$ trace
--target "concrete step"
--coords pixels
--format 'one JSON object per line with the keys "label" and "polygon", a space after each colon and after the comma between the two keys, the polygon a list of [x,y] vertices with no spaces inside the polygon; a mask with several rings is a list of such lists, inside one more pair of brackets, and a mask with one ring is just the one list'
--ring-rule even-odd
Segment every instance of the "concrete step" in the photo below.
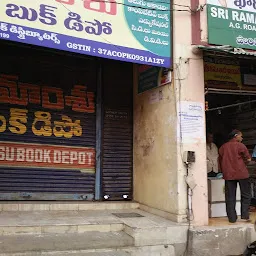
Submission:
{"label": "concrete step", "polygon": [[98,249],[103,249],[120,248],[133,246],[134,240],[130,236],[123,232],[109,232],[105,233],[99,232],[87,232],[82,234],[53,234],[31,235],[22,235],[0,236],[0,249],[1,255],[10,255],[19,253],[25,255],[36,253],[49,252],[65,252],[76,251],[78,252],[82,250],[89,253],[88,250],[92,251]]}
{"label": "concrete step", "polygon": [[27,202],[15,201],[8,202],[4,201],[0,201],[0,211],[15,211],[15,212],[19,211],[23,212],[24,211],[78,211],[97,210],[95,211],[104,210],[126,210],[137,209],[139,208],[139,204],[135,202],[78,202],[70,201],[60,202],[56,201],[56,202],[49,201],[41,202],[33,202],[25,201]]}
{"label": "concrete step", "polygon": [[[86,251],[82,252],[81,251],[75,252],[70,252],[70,251],[63,254],[63,252],[61,252],[58,254],[56,254],[56,252],[53,254],[52,255],[62,256],[69,256],[67,255],[74,256],[131,256],[131,254],[127,252],[122,251],[118,250],[120,251],[101,250],[101,252],[91,252],[93,251],[85,252]],[[52,254],[47,253],[49,254],[47,255],[51,255]],[[1,253],[0,255],[1,256]]]}
{"label": "concrete step", "polygon": [[[133,246],[125,250],[122,246],[122,251],[129,253],[132,256],[158,256],[172,255],[173,249],[183,252],[186,245],[188,225],[179,224],[137,209],[131,210],[78,211],[22,211],[0,212],[0,236],[6,240],[10,239],[15,240],[15,237],[20,237],[20,242],[28,237],[36,239],[43,237],[45,244],[50,243],[50,244],[58,238],[63,236],[80,237],[86,236],[95,232],[101,236],[107,237],[110,233],[110,239],[114,239],[111,235],[116,232],[127,235],[133,242]],[[56,255],[61,256],[65,251],[77,253],[89,253],[90,248],[83,249],[71,246],[68,250],[64,248],[61,249],[61,253]],[[101,249],[111,249],[110,251],[116,252],[117,247],[110,243]],[[57,253],[57,249],[46,248],[43,255],[52,255],[48,253]],[[23,254],[17,254],[14,256],[35,256],[24,251]],[[0,239],[0,252],[3,244]],[[94,245],[91,248],[99,250]],[[47,237],[52,237],[50,238],[47,243]],[[14,244],[19,240],[11,242]],[[37,241],[31,243],[36,245]],[[68,241],[68,239],[63,239],[63,241]],[[55,235],[56,239],[52,240]],[[56,241],[57,245],[60,242]]]}
{"label": "concrete step", "polygon": [[70,256],[68,255],[73,256],[131,256],[131,254],[127,252],[119,251],[101,250],[101,252],[83,251],[62,251],[58,252],[54,251],[49,252],[34,252],[16,253],[0,253],[0,256]]}
{"label": "concrete step", "polygon": [[225,256],[230,255],[228,256],[242,255],[248,245],[256,239],[256,233],[253,224],[241,223],[237,222],[237,223],[231,225],[228,222],[218,226],[192,227],[189,232],[189,245],[188,252],[190,256],[213,256],[211,255]]}
{"label": "concrete step", "polygon": [[0,212],[0,235],[28,234],[47,234],[51,233],[53,234],[57,233],[61,234],[68,233],[83,233],[92,231],[105,232],[116,232],[124,230],[124,225],[122,221],[110,213],[103,211],[44,211],[46,212],[40,211],[38,212],[34,211],[32,212]]}
{"label": "concrete step", "polygon": [[20,253],[0,253],[0,256],[178,256],[182,255],[184,254],[176,250],[174,246],[170,245],[164,245],[166,246],[161,245],[163,246],[154,246],[134,247],[110,248],[106,249],[80,250],[57,251],[28,251]]}

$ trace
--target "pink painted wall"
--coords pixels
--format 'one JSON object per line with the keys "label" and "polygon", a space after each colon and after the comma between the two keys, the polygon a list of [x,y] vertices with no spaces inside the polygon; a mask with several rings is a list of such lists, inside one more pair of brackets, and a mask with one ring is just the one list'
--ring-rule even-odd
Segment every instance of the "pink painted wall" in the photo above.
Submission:
{"label": "pink painted wall", "polygon": [[[192,43],[200,43],[200,36],[198,29],[202,27],[198,13],[194,13],[183,11],[174,11],[174,32],[173,36],[174,40],[174,69],[177,105],[181,101],[189,101],[201,103],[204,107],[204,75],[202,55],[194,55],[192,51],[193,48]],[[178,150],[182,156],[184,151],[189,150],[195,151],[196,155],[196,162],[192,166],[190,170],[197,184],[193,192],[192,200],[193,210],[193,225],[197,225],[199,226],[208,224],[208,205],[206,161],[206,154],[205,133],[204,136],[198,141],[191,143],[183,143],[177,142]],[[178,186],[182,187],[184,183],[183,176],[185,169],[182,161],[178,156],[178,170],[180,173],[180,178]],[[189,1],[185,0],[175,0],[174,3],[173,9],[191,10],[187,7],[181,7],[177,5],[189,6]],[[196,9],[197,0],[191,0],[192,4],[190,7]],[[205,119],[203,119],[201,125],[205,126]],[[203,16],[201,22],[205,20]],[[195,32],[191,30],[195,28]]]}

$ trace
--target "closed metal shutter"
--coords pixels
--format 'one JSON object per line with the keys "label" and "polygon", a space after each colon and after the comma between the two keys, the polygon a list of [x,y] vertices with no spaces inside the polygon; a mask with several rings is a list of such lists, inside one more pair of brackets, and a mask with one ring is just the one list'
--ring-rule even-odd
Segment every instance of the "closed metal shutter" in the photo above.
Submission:
{"label": "closed metal shutter", "polygon": [[0,92],[0,200],[94,200],[95,180],[95,147],[96,141],[95,128],[96,124],[95,111],[95,95],[97,76],[96,63],[92,60],[81,59],[71,56],[53,54],[52,52],[40,51],[34,49],[15,47],[1,43]]}
{"label": "closed metal shutter", "polygon": [[132,186],[133,182],[133,119],[132,115],[133,107],[133,73],[132,64],[128,63],[115,62],[111,61],[105,61],[103,68],[104,93],[103,91],[104,102],[103,140],[102,179],[102,193],[103,199],[114,200],[126,200],[132,199],[133,194],[133,190]]}

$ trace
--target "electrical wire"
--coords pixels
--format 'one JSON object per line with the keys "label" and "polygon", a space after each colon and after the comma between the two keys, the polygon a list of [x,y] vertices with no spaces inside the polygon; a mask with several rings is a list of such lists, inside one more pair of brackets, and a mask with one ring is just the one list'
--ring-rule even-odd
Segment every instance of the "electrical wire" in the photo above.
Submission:
{"label": "electrical wire", "polygon": [[[134,5],[127,4],[119,2],[114,1],[102,0],[92,0],[92,2],[98,2],[111,3],[119,5],[141,9],[156,11],[171,12],[169,11],[186,12],[191,12],[190,6],[176,4],[172,4],[179,7],[185,7],[189,9],[189,10],[171,9],[170,8],[166,9],[151,8],[145,7]],[[156,4],[161,3],[170,4],[162,1],[160,2],[147,0],[142,0],[145,2],[154,3]],[[65,5],[63,3],[59,2],[61,5]],[[66,9],[68,9],[67,7]]]}
{"label": "electrical wire", "polygon": [[[155,3],[156,4],[161,3],[170,5],[170,2],[162,1],[158,1],[146,0],[142,0],[143,2],[148,3]],[[108,3],[112,1],[110,0],[111,1],[107,0],[90,0],[93,2],[108,2]],[[113,1],[113,3],[118,3],[115,1]],[[181,5],[176,5],[179,6],[183,6]],[[82,0],[85,1],[87,0]],[[177,4],[172,4],[175,5]]]}
{"label": "electrical wire", "polygon": [[[128,5],[123,3],[111,1],[101,0],[92,0],[95,2],[101,2],[114,3],[122,5],[136,8],[141,9],[151,10],[158,11],[171,11],[184,12],[188,12],[192,13],[193,12],[190,7],[191,6],[187,5],[173,4],[175,6],[184,7],[188,8],[188,10],[170,9],[165,10],[161,10],[153,8],[147,8],[139,6],[132,5]],[[121,48],[111,42],[100,35],[99,35],[104,41],[115,46],[117,49],[121,50]],[[144,0],[145,2],[160,3],[164,3],[169,4],[163,1],[157,1],[157,2],[149,0]],[[64,3],[59,2],[64,8],[70,12],[72,11],[64,5]]]}
{"label": "electrical wire", "polygon": [[[156,4],[161,3],[170,5],[171,4],[170,1],[169,2],[163,1],[157,1],[147,0],[143,0],[144,2],[149,3],[154,3]],[[175,6],[182,7],[190,8],[190,6],[188,5],[174,4],[174,3],[171,5]],[[104,2],[111,3],[111,0],[110,1],[106,0],[91,0],[94,2]],[[119,3],[115,1],[113,1],[113,3],[122,4],[124,3],[120,3],[119,1]],[[206,4],[203,6],[204,7]]]}
{"label": "electrical wire", "polygon": [[[147,0],[143,0],[144,2],[155,3],[155,4],[162,3],[170,5],[171,4],[170,1],[169,2],[163,1],[157,1]],[[182,7],[190,8],[190,6],[188,5],[174,4],[174,3],[171,5],[175,6]],[[109,2],[111,1],[105,0],[91,0],[94,2]],[[206,4],[203,6],[204,7]],[[114,3],[116,3],[115,1]],[[122,4],[121,2],[120,4]]]}
{"label": "electrical wire", "polygon": [[[187,205],[188,203],[187,210],[187,219],[188,225],[187,236],[186,247],[183,256],[190,256],[189,253],[189,248],[190,234],[192,223],[194,219],[193,206],[193,193],[194,187],[193,189],[189,188],[188,184],[186,182],[187,192]],[[178,96],[179,110],[178,108],[179,113],[181,112],[181,108],[180,104],[181,100],[181,93],[182,81],[183,79],[181,78],[180,69],[182,58],[179,58],[179,63],[176,63],[176,70],[177,78],[174,80],[177,80],[179,85],[178,92]],[[178,116],[179,132],[179,136],[180,140],[179,145],[180,143],[180,151],[181,161],[183,162],[182,152],[183,152],[182,132],[181,130],[182,126],[180,118],[180,116]],[[186,180],[186,179],[189,175],[189,166],[187,163],[186,168],[187,172],[185,176],[184,177],[185,182]],[[177,112],[177,108],[176,106],[177,102],[177,98],[175,106],[176,108],[176,114]]]}
{"label": "electrical wire", "polygon": [[[105,38],[100,35],[98,36],[100,37],[106,42],[109,44],[113,45],[115,47],[120,50],[122,50],[121,48]],[[73,12],[63,3],[59,2],[59,4],[61,4],[64,8],[70,12]],[[101,0],[94,0],[96,3],[96,1],[101,2],[106,2],[111,3],[111,1]],[[138,8],[139,8],[141,7],[129,5],[127,6]],[[154,10],[158,11],[158,9],[148,9],[147,7],[147,10]],[[118,3],[116,4],[120,4],[124,5],[123,3]],[[87,25],[84,20],[83,23]],[[181,10],[175,10],[178,11],[183,11]],[[188,10],[183,10],[186,11],[190,11]],[[151,0],[146,0],[149,1]],[[114,3],[116,3],[115,1]],[[171,11],[170,9],[169,11]]]}
{"label": "electrical wire", "polygon": [[253,101],[247,101],[245,102],[232,104],[224,106],[213,108],[208,109],[207,112],[212,111],[224,109],[238,106],[243,105],[244,105],[256,102],[256,100],[251,100]]}
{"label": "electrical wire", "polygon": [[[193,219],[194,221],[193,204],[193,200],[192,202],[193,197],[193,193],[194,187],[193,189],[191,188],[187,185],[187,199],[188,203],[187,216],[188,223],[187,238],[185,252],[184,250],[183,256],[190,256],[189,254],[189,250],[190,234],[192,223]],[[187,173],[186,177],[190,176],[189,175],[189,164],[186,164]],[[189,204],[190,202],[190,206]]]}

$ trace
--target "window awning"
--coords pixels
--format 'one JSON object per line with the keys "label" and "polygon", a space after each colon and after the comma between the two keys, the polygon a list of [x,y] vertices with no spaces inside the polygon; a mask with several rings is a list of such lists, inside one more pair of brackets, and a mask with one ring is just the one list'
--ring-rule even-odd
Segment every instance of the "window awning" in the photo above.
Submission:
{"label": "window awning", "polygon": [[227,55],[231,56],[232,55],[236,55],[237,57],[246,58],[255,58],[256,56],[256,51],[245,50],[241,48],[236,48],[228,45],[220,46],[214,46],[206,45],[208,46],[200,45],[196,45],[195,47],[200,50],[210,53],[210,52],[213,53],[223,55]]}

